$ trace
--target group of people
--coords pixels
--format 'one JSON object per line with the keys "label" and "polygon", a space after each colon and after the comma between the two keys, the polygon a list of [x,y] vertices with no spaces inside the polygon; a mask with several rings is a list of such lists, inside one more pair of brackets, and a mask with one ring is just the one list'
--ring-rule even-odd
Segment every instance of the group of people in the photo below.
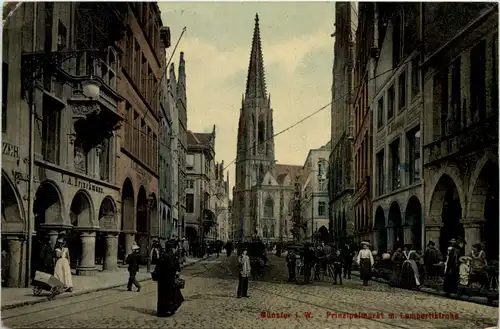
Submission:
{"label": "group of people", "polygon": [[[298,255],[296,254],[295,250],[291,249],[286,256],[286,260],[289,273],[289,282],[296,282],[296,272],[301,271],[304,277],[304,283],[307,284],[311,283],[312,272],[314,271],[314,280],[320,280],[320,275],[321,271],[326,272],[328,265],[332,265],[334,273],[334,284],[337,284],[337,277],[342,285],[342,275],[344,279],[351,279],[351,272],[354,253],[349,244],[347,244],[333,252],[333,247],[324,243],[319,245],[306,244],[302,253]],[[301,266],[297,266],[298,262]]]}
{"label": "group of people", "polygon": [[392,270],[390,284],[396,286],[411,289],[419,289],[422,284],[422,276],[424,275],[428,280],[441,279],[444,275],[443,286],[443,290],[448,296],[452,293],[464,294],[471,282],[475,282],[482,286],[488,286],[487,262],[485,253],[480,244],[474,244],[469,255],[466,255],[464,250],[466,243],[463,238],[459,238],[450,240],[444,258],[441,252],[437,249],[433,241],[429,241],[426,249],[422,256],[408,244],[402,247],[397,247],[392,254],[388,252],[384,253],[380,256],[375,250],[372,254],[376,264],[384,263],[389,264]]}
{"label": "group of people", "polygon": [[[180,288],[177,284],[177,280],[181,269],[181,258],[185,257],[182,245],[182,241],[176,240],[171,240],[165,243],[165,248],[162,248],[159,242],[155,242],[153,249],[155,257],[154,261],[155,265],[155,269],[152,273],[152,279],[157,282],[158,286],[157,307],[157,316],[162,317],[168,317],[174,314],[181,305],[184,300]],[[127,288],[128,291],[132,291],[132,286],[136,287],[136,291],[140,293],[141,286],[136,278],[141,260],[140,252],[140,248],[136,243],[132,247],[132,253],[127,256],[126,261],[128,265],[129,277]]]}
{"label": "group of people", "polygon": [[53,249],[51,244],[49,236],[45,235],[41,237],[38,261],[38,265],[34,267],[35,271],[40,271],[52,275],[62,283],[64,291],[71,292],[73,288],[71,268],[70,267],[70,254],[64,234],[60,234]]}

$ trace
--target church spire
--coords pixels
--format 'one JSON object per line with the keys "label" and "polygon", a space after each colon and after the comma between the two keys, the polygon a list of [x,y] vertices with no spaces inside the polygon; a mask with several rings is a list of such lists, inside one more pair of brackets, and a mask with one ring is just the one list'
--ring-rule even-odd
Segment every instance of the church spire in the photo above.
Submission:
{"label": "church spire", "polygon": [[245,97],[246,99],[253,98],[259,98],[266,99],[266,88],[264,72],[264,68],[262,50],[260,35],[259,20],[258,14],[256,14],[255,21],[255,25],[252,43],[248,73]]}

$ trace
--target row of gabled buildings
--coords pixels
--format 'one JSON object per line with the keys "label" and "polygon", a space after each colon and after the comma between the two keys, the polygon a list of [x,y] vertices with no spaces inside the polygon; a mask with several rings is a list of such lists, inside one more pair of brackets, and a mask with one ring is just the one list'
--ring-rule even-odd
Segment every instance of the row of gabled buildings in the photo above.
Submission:
{"label": "row of gabled buildings", "polygon": [[[180,53],[177,73],[173,63],[167,69],[167,59],[175,55],[166,53],[171,44],[169,28],[163,23],[157,2],[117,3],[47,2],[43,3],[9,3],[4,5],[2,72],[2,250],[7,256],[2,263],[5,283],[10,286],[24,285],[37,266],[39,243],[46,236],[54,246],[58,236],[63,233],[70,249],[72,265],[79,275],[93,275],[101,264],[104,270],[113,270],[130,251],[133,244],[138,243],[145,260],[149,254],[148,247],[152,241],[184,236],[190,226],[198,227],[201,221],[188,218],[186,187],[190,170],[187,164],[191,145],[187,122],[186,66],[184,54]],[[210,165],[216,167],[212,154]]]}
{"label": "row of gabled buildings", "polygon": [[489,258],[498,259],[498,5],[488,3],[336,3],[336,12],[332,99],[332,126],[329,174],[330,218],[333,238],[336,242],[370,240],[377,250],[390,251],[403,244],[411,244],[418,249],[424,249],[426,241],[432,240],[443,250],[451,238],[465,237],[468,250],[474,243],[482,243]]}

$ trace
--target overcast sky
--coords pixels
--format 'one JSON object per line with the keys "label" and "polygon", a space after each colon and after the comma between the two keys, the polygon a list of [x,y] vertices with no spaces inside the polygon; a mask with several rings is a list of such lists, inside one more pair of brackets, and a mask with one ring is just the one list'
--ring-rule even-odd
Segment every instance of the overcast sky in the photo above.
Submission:
{"label": "overcast sky", "polygon": [[[334,28],[334,2],[328,2],[275,3],[253,2],[220,2],[216,3],[202,2],[160,2],[159,6],[162,13],[163,24],[171,28],[172,46],[167,52],[170,57],[184,25],[187,29],[172,60],[177,67],[180,50],[185,52],[187,79],[188,129],[197,132],[209,132],[216,124],[216,161],[224,160],[226,166],[236,157],[237,128],[241,101],[245,88],[254,24],[255,13],[259,13],[265,71],[268,91],[271,95],[271,105],[274,111],[274,132],[278,133],[331,101],[331,92],[334,39],[330,36]],[[324,110],[296,127],[275,138],[276,159],[278,163],[303,165],[308,152],[311,148],[318,148],[327,143],[330,137],[330,107]],[[234,185],[234,164],[227,168],[230,172],[230,184]]]}

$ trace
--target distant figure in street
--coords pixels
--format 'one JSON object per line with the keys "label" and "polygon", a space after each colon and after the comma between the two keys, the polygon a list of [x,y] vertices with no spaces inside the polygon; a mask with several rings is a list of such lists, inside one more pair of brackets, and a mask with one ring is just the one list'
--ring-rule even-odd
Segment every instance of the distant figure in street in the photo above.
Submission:
{"label": "distant figure in street", "polygon": [[161,248],[162,250],[160,243],[156,240],[155,240],[152,245],[151,253],[150,258],[151,256],[151,264],[156,264],[160,257],[161,253]]}
{"label": "distant figure in street", "polygon": [[411,289],[420,287],[420,277],[417,262],[419,261],[420,257],[417,252],[413,249],[411,245],[407,244],[404,249],[403,253],[404,259],[401,270],[401,286],[405,288]]}
{"label": "distant figure in street", "polygon": [[458,294],[461,295],[468,295],[467,292],[467,288],[469,285],[469,281],[471,272],[471,268],[470,264],[472,259],[468,256],[463,256],[459,258],[460,265],[459,268],[459,285]]}
{"label": "distant figure in street", "polygon": [[395,286],[399,286],[401,281],[401,273],[402,265],[405,259],[401,248],[397,247],[396,251],[393,254],[391,259],[392,261],[393,267],[392,276],[390,282],[391,285]]}
{"label": "distant figure in street", "polygon": [[351,279],[351,270],[352,266],[353,258],[355,254],[353,250],[351,248],[349,244],[345,244],[345,245],[342,251],[342,257],[344,261],[344,270],[343,275],[344,279]]}
{"label": "distant figure in street", "polygon": [[129,278],[127,287],[127,291],[132,291],[132,285],[133,285],[137,288],[137,292],[140,292],[141,287],[139,283],[136,278],[136,276],[137,272],[138,274],[141,257],[139,253],[140,248],[138,245],[134,244],[132,247],[132,253],[127,256],[126,262],[128,265]]}
{"label": "distant figure in street", "polygon": [[232,253],[232,252],[234,249],[233,243],[230,241],[228,241],[225,246],[226,251],[227,253],[227,257],[230,257]]}
{"label": "distant figure in street", "polygon": [[180,271],[180,264],[177,256],[178,248],[178,243],[175,241],[168,241],[165,246],[165,252],[159,260],[152,275],[153,280],[157,281],[158,286],[157,309],[157,316],[162,317],[167,317],[173,315],[181,305],[184,300],[180,288],[176,287],[175,282],[177,276]]}
{"label": "distant figure in street", "polygon": [[247,248],[243,249],[241,254],[238,258],[239,280],[238,288],[237,293],[237,298],[245,297],[248,298],[248,281],[251,271],[251,266],[249,256],[246,254],[248,253]]}
{"label": "distant figure in street", "polygon": [[313,264],[314,266],[315,258],[315,253],[313,249],[312,245],[307,245],[304,250],[303,261],[304,266],[303,264],[304,283],[306,284],[310,283],[311,277],[311,271]]}
{"label": "distant figure in street", "polygon": [[295,282],[296,280],[296,255],[294,251],[295,250],[290,250],[287,255],[286,258],[287,265],[288,269],[289,277],[288,282]]}
{"label": "distant figure in street", "polygon": [[334,256],[333,257],[332,262],[334,266],[334,284],[337,284],[337,278],[339,278],[340,284],[341,285],[343,284],[342,279],[342,273],[343,265],[344,261],[340,250],[337,250]]}
{"label": "distant figure in street", "polygon": [[368,285],[368,282],[371,278],[371,269],[374,264],[374,261],[372,253],[369,248],[370,244],[366,241],[362,243],[362,248],[359,252],[357,256],[357,262],[360,267],[360,276],[363,281],[363,285],[366,286]]}

